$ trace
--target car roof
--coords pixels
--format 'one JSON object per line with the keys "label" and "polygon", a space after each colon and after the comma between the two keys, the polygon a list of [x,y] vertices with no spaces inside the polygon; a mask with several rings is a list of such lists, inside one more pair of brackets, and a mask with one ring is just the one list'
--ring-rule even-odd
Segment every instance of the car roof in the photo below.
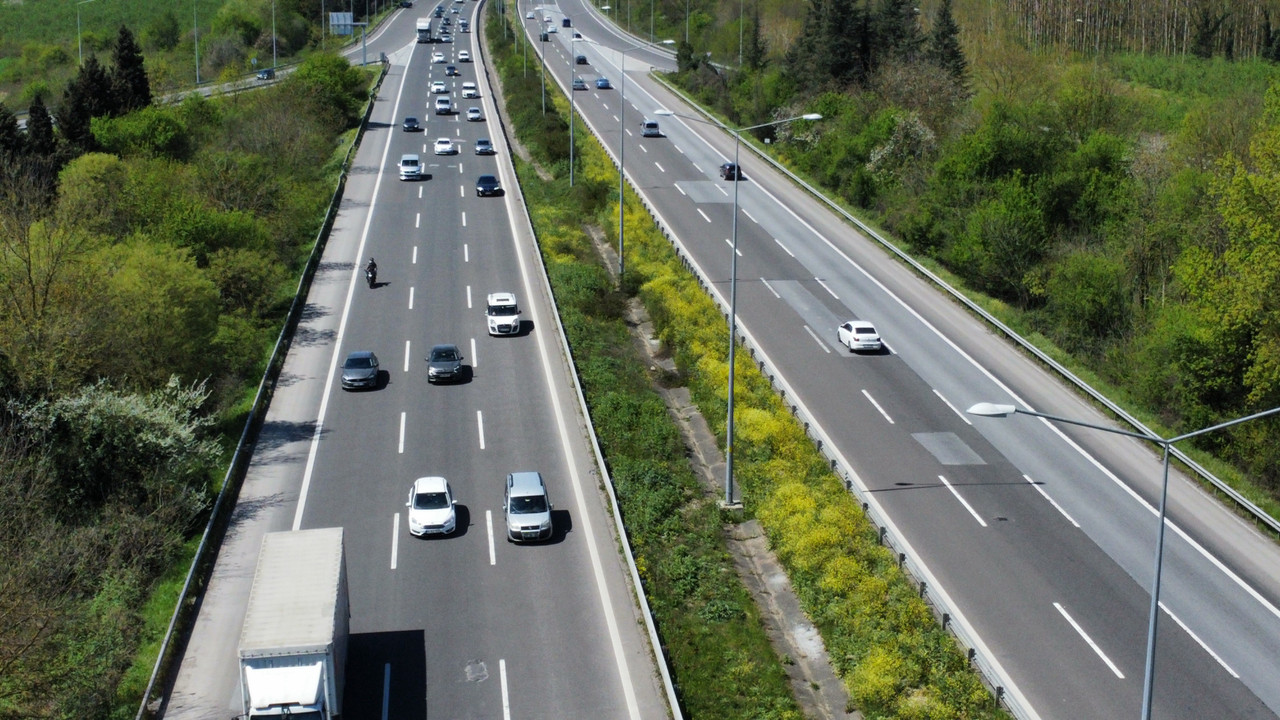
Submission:
{"label": "car roof", "polygon": [[402,155],[401,160],[402,162],[409,159],[418,160],[419,156],[415,153],[407,153]]}
{"label": "car roof", "polygon": [[539,472],[534,471],[522,471],[509,474],[508,483],[511,495],[541,495],[546,493],[545,485]]}
{"label": "car roof", "polygon": [[416,493],[431,492],[444,492],[447,488],[447,481],[444,477],[436,476],[426,476],[417,478],[414,482],[413,488]]}
{"label": "car roof", "polygon": [[509,292],[498,292],[496,293],[489,294],[487,300],[488,304],[513,304],[516,302],[516,298],[514,294]]}

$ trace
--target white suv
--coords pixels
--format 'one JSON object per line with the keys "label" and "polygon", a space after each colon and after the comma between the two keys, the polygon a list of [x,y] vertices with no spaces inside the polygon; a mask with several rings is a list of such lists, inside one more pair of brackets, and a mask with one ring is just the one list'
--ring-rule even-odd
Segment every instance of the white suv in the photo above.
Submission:
{"label": "white suv", "polygon": [[519,334],[521,327],[521,316],[515,294],[507,292],[500,292],[487,295],[486,311],[488,330],[489,335],[508,335]]}

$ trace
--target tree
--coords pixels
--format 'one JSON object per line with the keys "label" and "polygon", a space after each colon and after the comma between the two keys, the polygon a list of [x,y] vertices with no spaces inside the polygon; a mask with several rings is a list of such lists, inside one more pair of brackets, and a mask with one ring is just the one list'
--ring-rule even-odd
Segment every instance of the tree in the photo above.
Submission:
{"label": "tree", "polygon": [[54,133],[52,118],[45,105],[42,96],[37,95],[30,106],[28,113],[27,136],[27,146],[30,153],[44,157],[52,157],[57,149],[57,139]]}
{"label": "tree", "polygon": [[930,36],[926,55],[930,61],[946,70],[959,82],[964,83],[966,79],[967,62],[959,41],[959,29],[953,18],[951,8],[952,0],[942,0],[934,20],[933,31]]}
{"label": "tree", "polygon": [[1207,2],[1202,2],[1195,13],[1192,44],[1190,50],[1192,54],[1203,59],[1207,59],[1213,56],[1216,38],[1228,15],[1226,12],[1214,15]]}
{"label": "tree", "polygon": [[160,50],[171,50],[176,47],[181,38],[182,29],[177,18],[171,9],[166,11],[154,17],[144,30],[143,35],[144,40],[150,47]]}
{"label": "tree", "polygon": [[878,55],[891,56],[907,60],[914,60],[921,50],[924,40],[919,27],[916,4],[913,0],[881,0],[874,16],[875,39],[879,50]]}
{"label": "tree", "polygon": [[0,102],[0,156],[7,161],[17,155],[22,154],[25,149],[24,137],[18,126],[17,117],[4,104]]}
{"label": "tree", "polygon": [[116,100],[114,114],[124,113],[149,106],[152,100],[148,77],[144,65],[143,57],[133,35],[126,26],[121,25],[113,55],[114,67],[110,78]]}
{"label": "tree", "polygon": [[58,126],[63,138],[78,151],[87,152],[96,149],[97,144],[91,132],[91,120],[95,117],[114,114],[118,107],[111,77],[98,61],[96,57],[91,55],[75,77],[64,90],[63,100],[58,112]]}
{"label": "tree", "polygon": [[334,129],[345,129],[353,126],[360,116],[360,110],[367,96],[365,75],[344,58],[332,53],[317,53],[307,57],[287,79],[284,84],[286,91],[294,93],[297,100],[308,103],[307,110],[335,121]]}
{"label": "tree", "polygon": [[768,46],[767,42],[762,36],[760,29],[760,20],[758,2],[752,5],[751,23],[743,53],[743,62],[746,67],[754,71],[762,70],[767,62],[767,56]]}

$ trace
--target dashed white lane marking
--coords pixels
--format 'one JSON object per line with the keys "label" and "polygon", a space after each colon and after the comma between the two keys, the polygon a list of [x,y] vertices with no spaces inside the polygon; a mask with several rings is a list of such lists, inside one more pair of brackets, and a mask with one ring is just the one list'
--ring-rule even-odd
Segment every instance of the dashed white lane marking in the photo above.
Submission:
{"label": "dashed white lane marking", "polygon": [[492,517],[492,510],[486,510],[486,526],[488,537],[488,541],[489,557],[491,566],[496,564],[494,536]]}
{"label": "dashed white lane marking", "polygon": [[404,444],[406,425],[406,413],[402,411],[400,418],[400,422],[398,446],[398,453],[403,454],[404,450]]}
{"label": "dashed white lane marking", "polygon": [[482,411],[476,411],[478,429],[479,447],[481,450],[485,449],[484,429]]}
{"label": "dashed white lane marking", "polygon": [[1193,639],[1216,661],[1234,678],[1238,679],[1241,677],[1198,636],[1174,614],[1166,607],[1163,601],[1159,601],[1159,607],[1172,619]]}
{"label": "dashed white lane marking", "polygon": [[411,286],[409,289],[408,305],[408,309],[412,310],[414,302],[414,294],[415,288]]}
{"label": "dashed white lane marking", "polygon": [[[733,246],[732,239],[726,237],[725,242],[732,248]],[[735,249],[734,251],[738,257],[742,257],[742,253],[740,249]]]}
{"label": "dashed white lane marking", "polygon": [[1055,501],[1047,493],[1044,489],[1027,475],[1025,474],[1022,476],[1056,509],[1076,528],[1081,528],[1080,524]]}
{"label": "dashed white lane marking", "polygon": [[410,368],[410,340],[406,340],[405,343],[404,372],[408,372]]}
{"label": "dashed white lane marking", "polygon": [[472,309],[472,305],[471,286],[467,284],[466,289],[466,303],[468,309]]}
{"label": "dashed white lane marking", "polygon": [[710,223],[712,222],[710,218],[699,208],[697,208],[697,211],[699,215],[701,215],[706,222]]}
{"label": "dashed white lane marking", "polygon": [[890,416],[877,402],[865,388],[861,391],[864,396],[882,415],[889,424],[895,424],[893,420]]}
{"label": "dashed white lane marking", "polygon": [[661,172],[665,173],[665,169],[662,167],[660,163],[656,162],[654,164],[659,170]]}
{"label": "dashed white lane marking", "polygon": [[819,347],[829,354],[832,353],[830,349],[808,325],[804,325],[804,330],[812,337]]}
{"label": "dashed white lane marking", "polygon": [[502,695],[503,715],[504,720],[510,720],[511,717],[505,659],[500,659],[499,664],[501,691]]}
{"label": "dashed white lane marking", "polygon": [[957,408],[939,391],[933,387],[933,391],[942,401],[948,407],[967,424],[972,425],[972,423],[967,416]]}
{"label": "dashed white lane marking", "polygon": [[815,281],[829,293],[833,298],[838,300],[839,298],[833,290],[821,279],[814,277]]}
{"label": "dashed white lane marking", "polygon": [[384,677],[381,720],[388,720],[389,706],[390,682],[391,666],[389,662],[384,665]]}
{"label": "dashed white lane marking", "polygon": [[765,278],[760,278],[761,283],[778,299],[782,299],[781,298],[780,294],[769,284]]}
{"label": "dashed white lane marking", "polygon": [[471,366],[474,368],[478,366],[478,359],[476,342],[474,337],[470,339],[470,348]]}
{"label": "dashed white lane marking", "polygon": [[461,224],[463,227],[467,227],[466,213],[464,210],[461,214]]}
{"label": "dashed white lane marking", "polygon": [[744,208],[740,206],[741,212],[750,220],[755,224],[759,224],[757,220]]}
{"label": "dashed white lane marking", "polygon": [[982,527],[987,527],[987,523],[980,517],[972,507],[951,484],[944,476],[938,475],[939,479],[950,491],[955,497],[968,511]]}
{"label": "dashed white lane marking", "polygon": [[1124,675],[1118,668],[1066,610],[1058,603],[1054,601],[1053,605],[1068,622],[1095,652],[1107,665],[1117,677],[1119,679],[1124,679]]}
{"label": "dashed white lane marking", "polygon": [[415,214],[415,229],[420,228],[421,213],[420,212]]}
{"label": "dashed white lane marking", "polygon": [[390,569],[394,571],[397,567],[398,542],[399,512],[393,514],[392,538],[391,542]]}
{"label": "dashed white lane marking", "polygon": [[416,264],[417,262],[418,247],[415,245],[412,250],[411,264]]}
{"label": "dashed white lane marking", "polygon": [[778,239],[774,238],[775,243],[777,243],[790,257],[795,258],[795,254],[784,244]]}

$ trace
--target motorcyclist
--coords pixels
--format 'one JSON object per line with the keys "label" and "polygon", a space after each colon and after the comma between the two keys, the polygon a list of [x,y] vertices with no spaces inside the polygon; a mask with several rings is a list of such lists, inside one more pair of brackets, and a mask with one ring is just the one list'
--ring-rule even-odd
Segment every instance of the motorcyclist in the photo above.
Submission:
{"label": "motorcyclist", "polygon": [[373,257],[371,256],[365,269],[365,273],[371,287],[375,281],[376,283],[377,269],[377,264]]}

